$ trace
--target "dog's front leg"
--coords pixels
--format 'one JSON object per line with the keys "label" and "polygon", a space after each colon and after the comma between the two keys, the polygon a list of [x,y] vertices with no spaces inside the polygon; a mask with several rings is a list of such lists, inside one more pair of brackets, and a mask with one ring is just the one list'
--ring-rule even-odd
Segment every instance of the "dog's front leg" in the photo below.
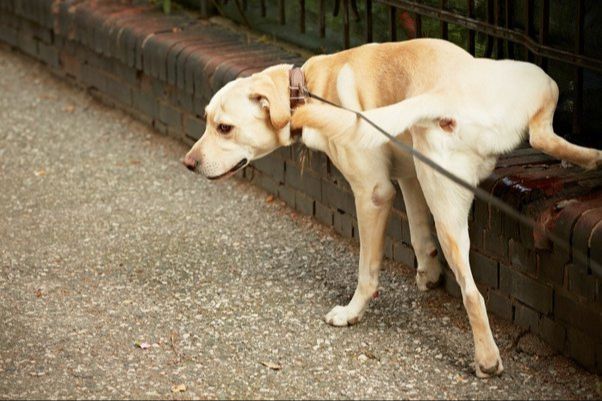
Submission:
{"label": "dog's front leg", "polygon": [[379,272],[383,256],[384,244],[384,235],[387,219],[395,193],[395,189],[389,180],[383,180],[379,182],[352,184],[352,188],[354,192],[360,237],[360,254],[358,280],[357,288],[349,304],[345,306],[336,306],[325,317],[326,322],[335,326],[343,326],[355,324],[360,321],[372,297],[377,289]]}

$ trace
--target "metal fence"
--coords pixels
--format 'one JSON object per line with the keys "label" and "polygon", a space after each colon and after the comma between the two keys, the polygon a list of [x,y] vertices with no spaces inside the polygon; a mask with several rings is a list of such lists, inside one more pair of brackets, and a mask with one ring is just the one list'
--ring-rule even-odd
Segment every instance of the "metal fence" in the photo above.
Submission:
{"label": "metal fence", "polygon": [[602,147],[602,0],[424,0],[420,1],[394,0],[203,0],[203,6],[260,32],[297,44],[317,53],[327,53],[369,42],[397,41],[420,37],[437,37],[453,41],[477,57],[507,58],[531,61],[541,66],[558,82],[561,94],[555,120],[555,130],[572,141],[589,146]]}

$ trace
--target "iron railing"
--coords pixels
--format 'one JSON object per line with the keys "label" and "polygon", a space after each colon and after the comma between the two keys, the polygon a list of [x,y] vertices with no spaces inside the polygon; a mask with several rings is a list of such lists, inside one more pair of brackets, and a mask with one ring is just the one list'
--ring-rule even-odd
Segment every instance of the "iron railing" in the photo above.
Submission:
{"label": "iron railing", "polygon": [[543,0],[323,0],[203,0],[205,10],[211,8],[229,18],[254,29],[304,47],[316,53],[327,53],[369,42],[397,41],[418,37],[438,37],[449,40],[463,47],[472,54],[479,57],[520,59],[536,63],[549,73],[559,84],[561,94],[555,120],[555,131],[577,143],[602,149],[602,0],[549,1]]}

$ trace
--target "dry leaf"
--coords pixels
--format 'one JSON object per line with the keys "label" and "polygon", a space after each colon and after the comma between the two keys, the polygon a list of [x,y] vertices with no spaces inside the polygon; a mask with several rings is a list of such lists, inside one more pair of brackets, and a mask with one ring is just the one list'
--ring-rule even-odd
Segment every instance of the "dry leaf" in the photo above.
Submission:
{"label": "dry leaf", "polygon": [[280,364],[268,361],[261,361],[260,364],[270,369],[277,371],[282,369],[282,367]]}
{"label": "dry leaf", "polygon": [[71,105],[66,105],[68,106],[64,106],[62,110],[66,112],[70,113],[74,112],[75,108],[75,106]]}
{"label": "dry leaf", "polygon": [[140,165],[141,163],[141,161],[139,160],[133,159],[129,161],[131,165]]}
{"label": "dry leaf", "polygon": [[136,341],[135,344],[135,346],[144,350],[148,349],[152,346],[149,343],[145,342]]}
{"label": "dry leaf", "polygon": [[171,390],[173,393],[184,392],[188,389],[187,388],[185,384],[180,384],[176,385],[172,385]]}
{"label": "dry leaf", "polygon": [[34,174],[39,177],[41,176],[45,176],[46,175],[46,171],[43,169],[40,170],[36,171],[35,170]]}
{"label": "dry leaf", "polygon": [[41,288],[37,288],[39,289],[36,289],[34,293],[35,293],[36,298],[41,298],[43,295],[42,289]]}
{"label": "dry leaf", "polygon": [[268,203],[272,203],[274,201],[274,197],[273,195],[269,195],[268,197],[267,195],[266,202]]}

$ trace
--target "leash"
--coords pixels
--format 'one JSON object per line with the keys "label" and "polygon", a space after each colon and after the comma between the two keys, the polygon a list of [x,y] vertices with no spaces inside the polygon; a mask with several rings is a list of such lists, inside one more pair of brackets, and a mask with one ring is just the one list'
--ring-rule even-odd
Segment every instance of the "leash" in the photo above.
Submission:
{"label": "leash", "polygon": [[[536,231],[542,232],[552,243],[567,252],[584,265],[588,267],[588,257],[582,252],[575,249],[571,249],[569,242],[551,232],[548,232],[543,225],[538,223],[533,219],[521,213],[508,204],[479,187],[473,185],[462,178],[450,172],[440,165],[411,146],[405,144],[392,135],[387,132],[360,112],[334,103],[315,94],[303,87],[302,89],[307,96],[332,106],[352,113],[370,125],[387,138],[399,149],[413,156],[453,182],[465,189],[473,193],[476,197],[489,204],[492,205],[504,213]],[[590,268],[600,277],[602,277],[602,265],[590,258],[589,263]]]}

